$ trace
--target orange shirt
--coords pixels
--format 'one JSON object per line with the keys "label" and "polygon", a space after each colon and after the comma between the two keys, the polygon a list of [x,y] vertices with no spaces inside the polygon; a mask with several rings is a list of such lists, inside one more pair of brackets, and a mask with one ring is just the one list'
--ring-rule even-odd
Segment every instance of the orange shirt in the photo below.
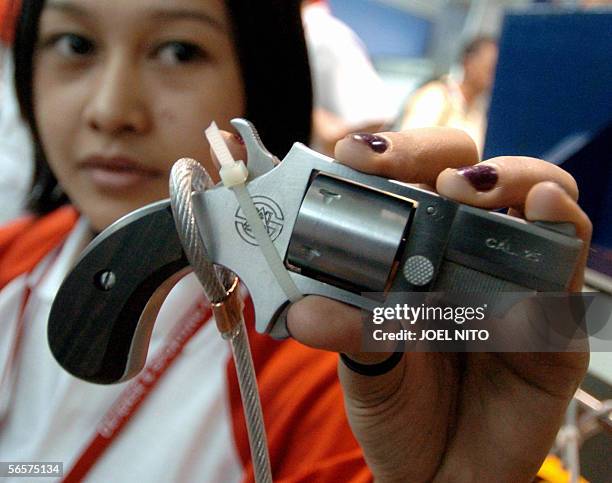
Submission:
{"label": "orange shirt", "polygon": [[14,26],[20,7],[20,1],[16,0],[0,0],[0,41],[7,45],[11,45],[14,37]]}

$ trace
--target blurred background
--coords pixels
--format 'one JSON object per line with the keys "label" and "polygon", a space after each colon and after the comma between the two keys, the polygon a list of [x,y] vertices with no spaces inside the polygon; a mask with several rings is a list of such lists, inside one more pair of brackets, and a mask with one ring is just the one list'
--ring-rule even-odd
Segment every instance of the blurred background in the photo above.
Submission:
{"label": "blurred background", "polygon": [[[398,108],[415,88],[424,81],[436,75],[441,75],[456,67],[456,61],[463,45],[475,37],[484,34],[495,37],[499,35],[504,14],[508,8],[529,6],[532,2],[527,0],[328,0],[332,12],[351,26],[364,43],[377,70],[383,78]],[[374,28],[375,23],[385,28]]]}
{"label": "blurred background", "polygon": [[[463,46],[476,37],[484,35],[497,38],[501,36],[504,18],[508,14],[547,13],[552,15],[556,13],[605,12],[612,4],[610,0],[590,1],[561,0],[555,1],[513,0],[326,0],[332,13],[351,27],[362,41],[374,65],[384,81],[398,109],[414,89],[427,79],[460,70],[459,57]],[[592,33],[607,45],[608,61],[611,47],[610,30]]]}

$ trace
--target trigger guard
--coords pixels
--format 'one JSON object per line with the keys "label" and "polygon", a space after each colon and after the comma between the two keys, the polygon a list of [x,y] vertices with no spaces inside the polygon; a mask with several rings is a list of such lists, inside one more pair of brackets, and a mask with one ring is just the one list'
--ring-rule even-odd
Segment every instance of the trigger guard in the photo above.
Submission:
{"label": "trigger guard", "polygon": [[159,286],[152,295],[144,308],[136,326],[129,349],[125,366],[125,371],[121,378],[115,382],[119,383],[126,381],[134,377],[143,369],[145,365],[153,329],[161,308],[168,295],[177,284],[186,276],[192,272],[192,268],[189,266],[174,274],[163,282]]}

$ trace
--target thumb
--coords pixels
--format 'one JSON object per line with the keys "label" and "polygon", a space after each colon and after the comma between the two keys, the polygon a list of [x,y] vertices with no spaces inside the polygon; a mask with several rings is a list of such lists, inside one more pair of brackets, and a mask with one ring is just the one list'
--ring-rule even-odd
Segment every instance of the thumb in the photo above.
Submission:
{"label": "thumb", "polygon": [[[362,314],[359,309],[320,296],[308,296],[292,305],[287,314],[287,328],[292,337],[300,343],[316,349],[345,353],[352,361],[365,365],[378,364],[387,360],[392,355],[396,342],[389,341],[388,352],[362,352]],[[401,383],[404,363],[400,363],[384,374],[373,376],[364,375],[354,371],[341,361],[339,365],[339,376],[347,398],[357,400],[359,404],[376,405],[393,394]]]}

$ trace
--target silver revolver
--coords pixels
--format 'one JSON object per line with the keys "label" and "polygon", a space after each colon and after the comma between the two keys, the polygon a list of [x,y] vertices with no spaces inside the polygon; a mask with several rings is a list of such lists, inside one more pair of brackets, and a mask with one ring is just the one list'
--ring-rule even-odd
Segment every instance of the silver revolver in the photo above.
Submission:
{"label": "silver revolver", "polygon": [[[302,294],[321,295],[367,310],[384,304],[399,292],[468,292],[565,291],[574,271],[582,245],[572,224],[527,221],[457,203],[413,186],[356,171],[297,142],[281,162],[264,147],[252,123],[237,118],[231,122],[245,140],[249,174],[246,187],[289,276]],[[155,321],[157,303],[149,304],[150,299],[162,297],[189,267],[176,232],[168,199],[137,210],[108,227],[91,243],[64,282],[54,302],[48,328],[50,346],[58,362],[74,375],[95,382],[109,383],[121,380],[138,339]],[[249,290],[254,305],[256,330],[280,338],[288,336],[281,316],[289,301],[266,262],[252,230],[232,191],[220,185],[191,195],[198,230],[211,261],[235,272]]]}

